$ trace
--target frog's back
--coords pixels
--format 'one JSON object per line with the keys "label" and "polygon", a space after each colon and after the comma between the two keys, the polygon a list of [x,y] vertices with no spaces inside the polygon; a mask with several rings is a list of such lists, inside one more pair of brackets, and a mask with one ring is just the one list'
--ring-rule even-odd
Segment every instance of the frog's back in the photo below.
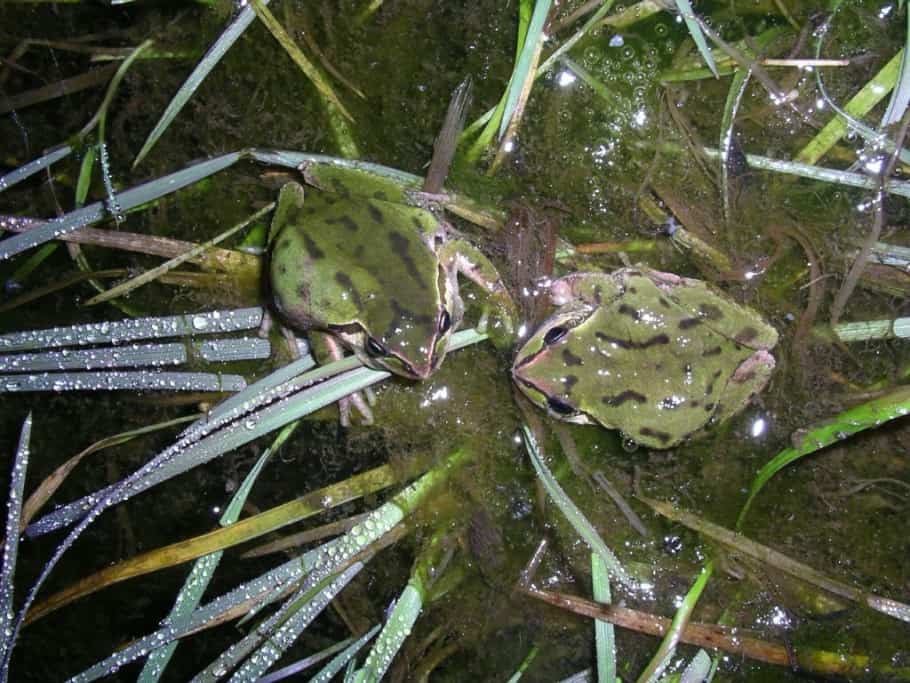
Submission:
{"label": "frog's back", "polygon": [[368,320],[375,333],[385,338],[394,336],[403,329],[432,326],[436,318],[435,303],[438,299],[438,268],[435,256],[423,240],[422,235],[433,232],[437,221],[429,212],[380,200],[320,195],[310,198],[288,215],[273,245],[271,275],[276,305],[291,322],[306,327],[330,328]]}

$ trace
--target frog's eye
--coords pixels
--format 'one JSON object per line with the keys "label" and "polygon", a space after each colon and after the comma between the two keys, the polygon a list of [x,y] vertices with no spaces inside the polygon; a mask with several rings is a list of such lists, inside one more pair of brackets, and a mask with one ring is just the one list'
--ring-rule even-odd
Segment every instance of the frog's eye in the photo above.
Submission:
{"label": "frog's eye", "polygon": [[561,399],[552,396],[547,398],[548,407],[555,413],[562,416],[566,416],[574,414],[577,412],[573,407]]}
{"label": "frog's eye", "polygon": [[385,357],[391,354],[390,353],[389,349],[383,344],[373,337],[367,337],[365,347],[370,356],[377,357]]}
{"label": "frog's eye", "polygon": [[549,329],[545,334],[543,340],[546,345],[552,345],[558,342],[565,337],[569,330],[563,326],[558,325]]}
{"label": "frog's eye", "polygon": [[446,333],[451,327],[452,323],[451,316],[447,310],[443,309],[440,315],[438,323],[438,333],[441,335]]}

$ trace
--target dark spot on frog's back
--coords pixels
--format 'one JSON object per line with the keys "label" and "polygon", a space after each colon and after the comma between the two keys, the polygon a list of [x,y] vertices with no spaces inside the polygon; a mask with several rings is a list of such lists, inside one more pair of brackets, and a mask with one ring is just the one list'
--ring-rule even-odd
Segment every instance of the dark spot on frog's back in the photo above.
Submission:
{"label": "dark spot on frog's back", "polygon": [[409,248],[410,244],[407,238],[399,232],[393,230],[388,233],[389,244],[392,250],[404,263],[409,273],[418,283],[422,283],[422,279],[413,257],[409,252]]}
{"label": "dark spot on frog's back", "polygon": [[582,359],[578,356],[574,355],[569,349],[564,349],[562,353],[562,358],[564,363],[568,366],[578,366],[582,365]]}
{"label": "dark spot on frog's back", "polygon": [[355,304],[358,308],[362,307],[362,301],[352,281],[348,275],[339,271],[335,273],[334,279],[338,284],[349,292]]}
{"label": "dark spot on frog's back", "polygon": [[384,191],[378,190],[373,193],[373,197],[378,200],[383,201],[388,201],[388,197],[386,193]]}
{"label": "dark spot on frog's back", "polygon": [[314,260],[320,260],[324,258],[325,254],[310,236],[304,233],[303,236],[304,246],[309,256]]}
{"label": "dark spot on frog's back", "polygon": [[679,329],[683,330],[687,330],[695,327],[701,324],[703,322],[697,318],[686,318],[679,321],[678,325]]}
{"label": "dark spot on frog's back", "polygon": [[751,326],[747,326],[737,333],[734,339],[737,343],[749,345],[747,344],[756,339],[759,335],[758,330]]}
{"label": "dark spot on frog's back", "polygon": [[596,332],[595,335],[599,340],[606,343],[613,344],[620,348],[627,349],[645,349],[655,345],[661,345],[668,344],[670,340],[667,334],[663,333],[659,333],[648,339],[643,341],[634,341],[610,336],[600,332]]}
{"label": "dark spot on frog's back", "polygon": [[384,223],[385,219],[385,214],[374,204],[370,202],[367,205],[368,212],[373,221],[380,224]]}
{"label": "dark spot on frog's back", "polygon": [[721,346],[716,346],[702,352],[702,357],[708,357],[720,355],[722,352]]}
{"label": "dark spot on frog's back", "polygon": [[637,309],[627,304],[623,303],[618,308],[618,312],[622,315],[624,315],[632,318],[633,320],[638,321],[641,319],[641,312]]}
{"label": "dark spot on frog's back", "polygon": [[641,436],[653,438],[658,440],[663,444],[669,442],[671,437],[669,433],[647,427],[643,427],[638,431]]}
{"label": "dark spot on frog's back", "polygon": [[705,303],[699,305],[699,312],[703,318],[713,321],[718,321],[724,318],[724,315],[722,311],[719,307],[712,304],[703,304]]}
{"label": "dark spot on frog's back", "polygon": [[359,227],[358,223],[349,215],[345,214],[335,219],[328,219],[326,222],[330,224],[339,224],[351,232],[356,232]]}
{"label": "dark spot on frog's back", "polygon": [[635,403],[642,404],[647,400],[646,396],[632,390],[626,390],[614,396],[604,396],[601,401],[606,405],[612,407],[617,407],[628,401],[634,401]]}
{"label": "dark spot on frog's back", "polygon": [[570,393],[578,381],[578,377],[574,375],[568,374],[563,379],[564,386],[567,393]]}

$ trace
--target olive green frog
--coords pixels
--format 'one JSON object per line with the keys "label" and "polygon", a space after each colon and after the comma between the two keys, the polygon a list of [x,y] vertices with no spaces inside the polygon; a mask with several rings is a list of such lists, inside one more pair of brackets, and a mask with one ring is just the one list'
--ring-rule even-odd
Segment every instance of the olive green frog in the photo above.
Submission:
{"label": "olive green frog", "polygon": [[303,186],[292,182],[281,189],[271,228],[270,284],[276,310],[293,327],[309,331],[316,353],[339,357],[338,341],[369,366],[412,379],[425,379],[441,365],[451,335],[461,321],[464,310],[457,277],[460,272],[483,288],[488,297],[478,326],[501,345],[512,342],[518,312],[492,264],[474,247],[460,239],[450,239],[444,223],[430,210],[386,199],[383,192],[360,193],[333,181],[333,192],[309,192],[305,202]]}
{"label": "olive green frog", "polygon": [[550,295],[558,310],[536,330],[519,351],[511,368],[516,384],[529,399],[560,419],[578,423],[597,423],[608,428],[621,430],[631,440],[651,448],[670,448],[711,424],[720,422],[739,412],[752,396],[764,388],[776,363],[769,351],[777,343],[778,333],[755,311],[710,288],[705,282],[645,268],[624,268],[611,273],[573,273],[551,283]]}

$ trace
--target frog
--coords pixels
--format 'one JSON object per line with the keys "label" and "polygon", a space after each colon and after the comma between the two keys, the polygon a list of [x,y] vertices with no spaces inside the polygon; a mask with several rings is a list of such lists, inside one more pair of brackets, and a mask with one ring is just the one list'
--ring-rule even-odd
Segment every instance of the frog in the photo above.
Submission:
{"label": "frog", "polygon": [[508,346],[516,333],[517,308],[493,265],[477,247],[453,235],[450,227],[434,210],[406,201],[403,194],[393,197],[358,186],[356,173],[349,176],[332,176],[329,192],[308,192],[305,200],[303,186],[293,181],[281,187],[271,226],[269,276],[274,310],[294,329],[306,331],[318,360],[338,358],[345,348],[356,355],[366,366],[413,380],[425,380],[438,369],[446,354],[449,339],[463,319],[464,307],[459,288],[459,274],[468,278],[482,288],[485,299],[477,330],[487,333],[498,346]]}
{"label": "frog", "polygon": [[671,448],[737,414],[767,385],[776,363],[771,351],[777,342],[779,334],[759,313],[700,280],[643,267],[624,267],[610,273],[577,271],[551,282],[548,293],[556,310],[526,340],[515,356],[511,372],[516,386],[531,402],[547,410],[555,418],[579,424],[596,424],[619,431],[637,445],[658,449]]}

